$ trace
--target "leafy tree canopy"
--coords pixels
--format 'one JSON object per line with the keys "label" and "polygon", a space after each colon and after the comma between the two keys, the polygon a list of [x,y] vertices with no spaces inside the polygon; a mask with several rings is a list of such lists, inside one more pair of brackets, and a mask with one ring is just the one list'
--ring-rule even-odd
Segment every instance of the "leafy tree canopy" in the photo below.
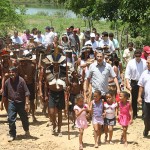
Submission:
{"label": "leafy tree canopy", "polygon": [[6,34],[7,30],[10,29],[18,28],[22,27],[23,23],[23,22],[20,15],[16,13],[15,9],[16,9],[14,5],[11,4],[9,0],[0,0],[0,21],[1,19],[0,24],[0,34],[2,35]]}

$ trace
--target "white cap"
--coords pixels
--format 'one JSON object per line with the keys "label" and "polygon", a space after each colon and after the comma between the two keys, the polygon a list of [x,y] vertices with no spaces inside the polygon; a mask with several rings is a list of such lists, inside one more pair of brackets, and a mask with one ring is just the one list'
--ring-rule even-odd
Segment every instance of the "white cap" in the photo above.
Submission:
{"label": "white cap", "polygon": [[94,37],[95,39],[95,33],[91,33],[90,36],[90,37]]}

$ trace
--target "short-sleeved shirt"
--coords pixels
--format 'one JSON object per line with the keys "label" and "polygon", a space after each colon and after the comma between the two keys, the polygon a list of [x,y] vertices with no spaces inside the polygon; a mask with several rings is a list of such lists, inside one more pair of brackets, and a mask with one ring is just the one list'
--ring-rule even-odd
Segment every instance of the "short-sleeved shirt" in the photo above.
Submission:
{"label": "short-sleeved shirt", "polygon": [[19,45],[23,44],[23,42],[21,38],[22,37],[17,36],[19,37],[16,37],[12,36],[11,38],[13,43],[17,44],[21,44]]}
{"label": "short-sleeved shirt", "polygon": [[125,74],[125,78],[128,79],[134,80],[138,81],[140,77],[144,70],[145,71],[147,69],[146,60],[145,60],[141,58],[140,62],[137,62],[135,58],[131,60],[130,60],[127,65],[126,67]]}
{"label": "short-sleeved shirt", "polygon": [[144,100],[146,103],[150,103],[150,70],[145,70],[142,74],[139,80],[138,85],[144,88]]}
{"label": "short-sleeved shirt", "polygon": [[95,62],[91,64],[89,68],[89,72],[88,73],[87,78],[90,78],[91,79],[92,87],[92,92],[94,92],[95,90],[99,90],[102,92],[102,96],[103,95],[107,94],[105,93],[108,92],[108,78],[110,77],[114,77],[112,78],[116,77],[116,75],[111,65],[105,62],[102,63],[102,65],[100,65],[96,62]]}
{"label": "short-sleeved shirt", "polygon": [[115,110],[117,106],[117,103],[116,102],[111,105],[110,105],[106,102],[105,101],[104,106],[106,113],[106,117],[107,119],[111,119],[115,118]]}
{"label": "short-sleeved shirt", "polygon": [[104,47],[106,44],[109,48],[108,50],[111,54],[114,50],[115,52],[115,49],[112,41],[108,39],[107,41],[101,40],[98,47]]}
{"label": "short-sleeved shirt", "polygon": [[119,48],[119,43],[117,39],[113,39],[112,41],[115,49],[118,48]]}
{"label": "short-sleeved shirt", "polygon": [[10,78],[7,79],[5,83],[4,88],[3,96],[7,98],[10,101],[14,101],[18,103],[21,102],[25,101],[25,97],[30,95],[30,93],[25,82],[23,78],[19,76],[18,75],[14,81]]}
{"label": "short-sleeved shirt", "polygon": [[78,45],[80,43],[78,35],[75,35],[75,37],[72,33],[70,36],[69,34],[69,39],[71,43],[71,46],[73,46],[77,47],[77,43]]}
{"label": "short-sleeved shirt", "polygon": [[128,48],[126,49],[125,49],[123,54],[123,58],[126,58],[127,64],[129,61],[129,60],[133,59],[135,49],[134,48],[131,52]]}

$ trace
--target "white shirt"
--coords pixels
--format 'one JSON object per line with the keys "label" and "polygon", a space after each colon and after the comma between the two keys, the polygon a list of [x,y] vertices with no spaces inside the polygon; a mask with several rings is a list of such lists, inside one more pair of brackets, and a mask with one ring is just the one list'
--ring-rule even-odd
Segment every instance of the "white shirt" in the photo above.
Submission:
{"label": "white shirt", "polygon": [[98,46],[96,41],[95,40],[92,44],[91,40],[89,40],[85,42],[85,45],[90,44],[92,45],[93,50],[95,50]]}
{"label": "white shirt", "polygon": [[133,59],[135,49],[133,47],[133,50],[131,52],[128,48],[126,49],[125,49],[123,54],[123,58],[127,58],[126,59],[127,64],[131,59]]}
{"label": "white shirt", "polygon": [[41,35],[41,37],[38,37],[36,34],[35,39],[34,41],[40,43],[44,44],[44,35]]}
{"label": "white shirt", "polygon": [[145,70],[142,74],[139,80],[138,85],[144,88],[144,100],[146,103],[150,103],[150,71],[149,70]]}
{"label": "white shirt", "polygon": [[144,70],[148,69],[147,68],[146,60],[145,60],[141,58],[141,61],[138,63],[135,58],[131,60],[130,60],[127,65],[125,72],[125,77],[126,79],[130,79],[138,81],[140,77]]}
{"label": "white shirt", "polygon": [[117,107],[117,103],[113,103],[112,105],[107,104],[109,103],[104,103],[104,107],[106,112],[106,117],[107,119],[111,119],[115,118],[115,108]]}
{"label": "white shirt", "polygon": [[102,39],[100,42],[98,47],[99,47],[103,48],[105,44],[106,45],[109,47],[108,51],[112,53],[114,50],[115,52],[115,49],[112,41],[108,39],[109,40],[105,41]]}
{"label": "white shirt", "polygon": [[13,43],[16,44],[21,44],[19,45],[23,44],[23,42],[21,38],[22,37],[17,36],[17,37],[12,36],[11,38]]}
{"label": "white shirt", "polygon": [[55,35],[53,32],[48,32],[50,33],[45,33],[45,43],[44,41],[45,45],[46,46],[47,46],[53,42]]}

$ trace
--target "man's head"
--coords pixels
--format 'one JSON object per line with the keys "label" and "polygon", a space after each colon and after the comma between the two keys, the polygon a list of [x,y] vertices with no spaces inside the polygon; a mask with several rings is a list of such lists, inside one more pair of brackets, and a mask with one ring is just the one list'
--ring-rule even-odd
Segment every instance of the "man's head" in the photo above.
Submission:
{"label": "man's head", "polygon": [[45,32],[50,32],[50,27],[48,25],[45,29]]}
{"label": "man's head", "polygon": [[97,33],[95,35],[95,40],[98,41],[99,41],[100,35],[101,34]]}
{"label": "man's head", "polygon": [[54,27],[51,27],[50,30],[52,32],[54,32]]}
{"label": "man's head", "polygon": [[133,50],[133,46],[134,46],[133,42],[129,42],[128,44],[128,48],[131,52]]}
{"label": "man's head", "polygon": [[149,46],[145,46],[143,49],[144,55],[147,59],[148,56],[150,56],[150,47]]}
{"label": "man's head", "polygon": [[92,42],[96,41],[95,40],[95,33],[91,33],[90,36],[91,43]]}
{"label": "man's head", "polygon": [[80,34],[80,28],[77,28],[77,34]]}
{"label": "man's head", "polygon": [[140,62],[142,53],[140,49],[136,49],[138,50],[135,50],[134,55],[137,62]]}
{"label": "man's head", "polygon": [[71,33],[73,32],[74,28],[74,26],[70,26],[69,29]]}
{"label": "man's head", "polygon": [[26,31],[26,35],[29,35],[30,34],[30,30],[28,28]]}
{"label": "man's head", "polygon": [[107,41],[108,39],[108,32],[103,32],[102,35],[104,41]]}
{"label": "man's head", "polygon": [[41,31],[38,30],[37,33],[37,37],[40,38],[41,36]]}
{"label": "man's head", "polygon": [[92,32],[96,34],[97,33],[97,29],[95,27],[94,29],[93,27]]}
{"label": "man's head", "polygon": [[73,35],[76,35],[77,33],[77,29],[75,27],[73,30]]}
{"label": "man's head", "polygon": [[18,68],[13,66],[14,67],[9,68],[9,72],[10,78],[15,79],[18,74]]}
{"label": "man's head", "polygon": [[99,51],[98,53],[97,51],[96,58],[98,63],[102,63],[104,59],[104,53]]}
{"label": "man's head", "polygon": [[113,33],[109,33],[109,39],[112,41],[114,37],[114,34]]}
{"label": "man's head", "polygon": [[148,56],[147,59],[147,67],[150,72],[150,56]]}
{"label": "man's head", "polygon": [[14,37],[17,38],[18,36],[18,31],[14,31]]}

